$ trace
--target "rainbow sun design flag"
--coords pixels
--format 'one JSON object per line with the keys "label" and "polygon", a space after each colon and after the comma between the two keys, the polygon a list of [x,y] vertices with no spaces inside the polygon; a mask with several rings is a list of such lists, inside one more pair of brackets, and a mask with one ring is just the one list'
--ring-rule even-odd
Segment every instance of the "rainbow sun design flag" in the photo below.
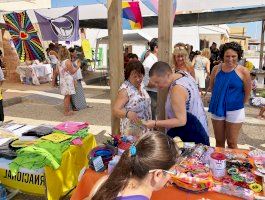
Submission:
{"label": "rainbow sun design flag", "polygon": [[26,12],[27,11],[24,11],[20,13],[12,12],[14,13],[5,14],[4,17],[7,29],[9,32],[11,36],[12,40],[14,44],[19,57],[20,61],[23,62],[27,60],[43,60],[45,57],[42,45],[36,31],[31,22]]}

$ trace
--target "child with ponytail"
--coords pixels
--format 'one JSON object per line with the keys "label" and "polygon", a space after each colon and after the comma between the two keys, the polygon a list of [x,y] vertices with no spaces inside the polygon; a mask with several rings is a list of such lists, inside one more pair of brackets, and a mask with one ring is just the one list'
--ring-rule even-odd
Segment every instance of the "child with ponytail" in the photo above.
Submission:
{"label": "child with ponytail", "polygon": [[93,189],[90,195],[87,199],[96,200],[148,200],[151,198],[152,192],[162,189],[170,178],[170,175],[165,171],[170,169],[175,163],[177,156],[177,148],[173,140],[165,134],[158,132],[149,132],[140,137],[138,141],[127,150],[123,154],[117,165],[109,176],[99,180]]}

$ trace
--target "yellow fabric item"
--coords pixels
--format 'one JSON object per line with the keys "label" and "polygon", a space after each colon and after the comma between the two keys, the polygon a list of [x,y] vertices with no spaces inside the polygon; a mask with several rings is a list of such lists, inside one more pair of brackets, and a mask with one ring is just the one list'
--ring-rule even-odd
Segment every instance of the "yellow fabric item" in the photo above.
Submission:
{"label": "yellow fabric item", "polygon": [[249,61],[246,61],[245,66],[250,72],[254,67],[253,63]]}
{"label": "yellow fabric item", "polygon": [[61,165],[57,170],[53,170],[53,169],[49,167],[45,167],[45,171],[47,191],[47,196],[48,200],[57,200],[61,197],[65,195],[72,189],[77,185],[79,173],[82,168],[88,165],[88,161],[87,156],[91,149],[97,146],[97,144],[94,136],[90,133],[87,137],[83,139],[83,146],[77,146],[71,145],[70,148],[63,153],[62,161]]}
{"label": "yellow fabric item", "polygon": [[82,39],[81,45],[84,53],[85,58],[88,59],[92,60],[92,52],[91,45],[88,39]]}
{"label": "yellow fabric item", "polygon": [[17,189],[23,192],[38,195],[44,195],[45,193],[45,177],[43,173],[37,174],[38,173],[34,174],[25,172],[18,172],[17,175],[13,176],[11,175],[11,171],[6,169],[0,169],[0,182],[4,185],[14,189]]}
{"label": "yellow fabric item", "polygon": [[2,89],[0,86],[0,100],[3,100]]}
{"label": "yellow fabric item", "polygon": [[64,134],[60,133],[54,133],[41,137],[43,139],[48,140],[54,143],[57,143],[62,142],[66,140],[71,138],[71,136],[69,135]]}

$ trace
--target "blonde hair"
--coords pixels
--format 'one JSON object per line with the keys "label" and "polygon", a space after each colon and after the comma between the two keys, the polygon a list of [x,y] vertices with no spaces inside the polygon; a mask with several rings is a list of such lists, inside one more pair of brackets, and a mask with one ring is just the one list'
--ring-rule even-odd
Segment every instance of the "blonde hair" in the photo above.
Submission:
{"label": "blonde hair", "polygon": [[64,46],[60,48],[59,51],[58,56],[60,61],[63,61],[67,59],[70,59],[70,53],[68,49]]}
{"label": "blonde hair", "polygon": [[191,65],[190,58],[189,60],[189,55],[186,49],[181,49],[177,47],[175,48],[174,49],[173,54],[172,58],[173,56],[173,63],[176,68],[177,66],[177,62],[176,64],[175,56],[182,55],[184,58],[184,62],[186,67],[190,67]]}
{"label": "blonde hair", "polygon": [[210,59],[211,55],[211,52],[209,48],[204,48],[201,53],[201,56],[203,56],[209,59]]}

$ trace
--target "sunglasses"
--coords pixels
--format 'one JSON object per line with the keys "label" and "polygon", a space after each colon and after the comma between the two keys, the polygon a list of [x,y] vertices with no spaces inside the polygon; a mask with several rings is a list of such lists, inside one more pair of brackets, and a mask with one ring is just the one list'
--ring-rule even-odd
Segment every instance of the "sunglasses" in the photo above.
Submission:
{"label": "sunglasses", "polygon": [[153,173],[158,170],[163,170],[161,171],[165,174],[164,175],[168,174],[172,175],[176,175],[178,173],[174,170],[170,170],[156,169],[152,169],[154,170],[149,170],[149,173]]}

